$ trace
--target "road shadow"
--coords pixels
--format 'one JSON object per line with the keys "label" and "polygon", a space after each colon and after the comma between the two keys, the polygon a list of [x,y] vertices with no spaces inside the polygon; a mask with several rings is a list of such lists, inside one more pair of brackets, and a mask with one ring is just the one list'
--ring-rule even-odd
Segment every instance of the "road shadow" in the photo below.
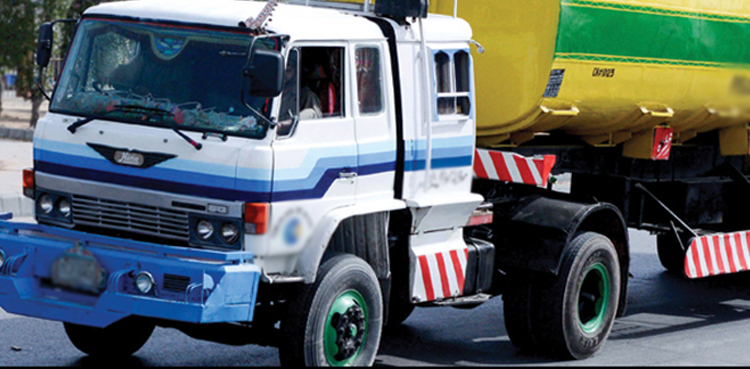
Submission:
{"label": "road shadow", "polygon": [[[429,363],[429,365],[471,366],[478,365],[509,365],[554,363],[555,360],[540,356],[525,354],[518,351],[506,337],[480,342],[470,340],[464,341],[449,339],[433,339],[419,329],[412,327],[406,324],[390,329],[385,333],[380,347],[379,354],[402,358],[410,362]],[[382,361],[376,360],[375,366],[385,366]]]}
{"label": "road shadow", "polygon": [[153,365],[146,362],[140,358],[135,356],[120,357],[114,358],[88,356],[84,356],[66,366],[82,367],[103,368],[123,367],[121,368],[147,367]]}

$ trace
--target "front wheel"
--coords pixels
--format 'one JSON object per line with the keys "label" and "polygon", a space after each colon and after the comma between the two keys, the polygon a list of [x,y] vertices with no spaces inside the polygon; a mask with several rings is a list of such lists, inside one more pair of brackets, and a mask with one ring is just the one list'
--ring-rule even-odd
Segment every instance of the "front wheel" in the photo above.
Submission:
{"label": "front wheel", "polygon": [[611,241],[606,237],[598,233],[586,232],[575,237],[564,253],[562,266],[556,279],[541,288],[539,311],[540,317],[539,323],[541,329],[538,336],[543,342],[542,347],[547,347],[555,353],[569,358],[582,359],[589,357],[598,351],[604,344],[612,328],[618,307],[620,287],[620,268],[616,251]]}
{"label": "front wheel", "polygon": [[321,266],[315,283],[301,288],[289,302],[289,313],[282,321],[283,340],[279,348],[280,361],[283,366],[371,366],[374,362],[380,342],[383,322],[383,308],[382,295],[376,275],[370,266],[365,261],[352,255],[341,254],[326,260]]}
{"label": "front wheel", "polygon": [[71,323],[64,323],[65,332],[73,345],[82,352],[92,356],[109,357],[118,357],[131,355],[140,349],[147,341],[155,328],[154,324],[141,318],[131,316],[116,322],[104,328],[101,328],[79,325]]}

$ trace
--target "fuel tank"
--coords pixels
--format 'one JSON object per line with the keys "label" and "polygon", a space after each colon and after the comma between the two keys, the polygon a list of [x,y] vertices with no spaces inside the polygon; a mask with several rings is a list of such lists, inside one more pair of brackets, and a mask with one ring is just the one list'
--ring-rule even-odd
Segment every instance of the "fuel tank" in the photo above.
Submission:
{"label": "fuel tank", "polygon": [[[480,148],[523,144],[542,132],[560,130],[580,137],[590,144],[610,146],[628,141],[659,126],[671,127],[674,131],[674,143],[679,144],[707,131],[747,132],[750,108],[750,0],[468,0],[458,1],[456,14],[471,24],[475,40],[484,47],[485,53],[471,52],[476,70],[477,141]],[[454,0],[431,0],[430,13],[454,15]]]}

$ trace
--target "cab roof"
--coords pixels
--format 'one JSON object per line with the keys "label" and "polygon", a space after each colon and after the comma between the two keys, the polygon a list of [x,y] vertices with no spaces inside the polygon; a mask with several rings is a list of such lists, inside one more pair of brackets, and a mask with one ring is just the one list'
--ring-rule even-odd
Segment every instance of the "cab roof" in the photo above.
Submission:
{"label": "cab roof", "polygon": [[[87,16],[111,16],[132,18],[151,21],[167,21],[191,24],[201,24],[226,27],[238,27],[239,23],[250,17],[256,17],[267,3],[262,1],[234,0],[141,0],[139,1],[122,1],[106,3],[91,7],[83,13]],[[345,10],[279,3],[266,25],[266,29],[274,33],[287,34],[294,40],[363,40],[384,39],[383,34],[379,27],[361,14],[350,13]],[[465,21],[444,16],[431,14],[424,21],[426,39],[434,41],[465,41],[471,37],[471,29]]]}
{"label": "cab roof", "polygon": [[[258,1],[210,0],[142,0],[105,3],[91,7],[83,13],[87,16],[118,16],[153,21],[167,21],[191,24],[201,24],[226,27],[238,27],[239,23],[250,17],[256,17],[267,3]],[[286,4],[280,3],[265,26],[270,32],[288,34],[294,39],[338,40],[345,39],[382,39],[383,35],[379,28],[364,17],[351,15],[338,10]]]}

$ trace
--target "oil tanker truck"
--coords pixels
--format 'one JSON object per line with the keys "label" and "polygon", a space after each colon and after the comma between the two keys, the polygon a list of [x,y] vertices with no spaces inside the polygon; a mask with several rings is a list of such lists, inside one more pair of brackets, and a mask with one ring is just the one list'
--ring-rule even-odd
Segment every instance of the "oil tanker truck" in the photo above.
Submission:
{"label": "oil tanker truck", "polygon": [[[132,355],[144,345],[156,326],[175,328],[195,338],[230,344],[257,344],[278,347],[282,365],[372,365],[384,330],[405,321],[416,307],[474,307],[502,295],[506,329],[513,344],[526,351],[577,359],[590,357],[603,347],[616,317],[625,314],[630,261],[628,228],[656,233],[659,259],[666,269],[691,279],[740,272],[750,267],[749,192],[750,47],[743,41],[750,32],[750,0],[504,0],[250,1],[148,0],[104,3],[87,9],[79,19],[46,115],[38,123],[34,136],[34,167],[23,171],[24,194],[35,201],[35,224],[11,221],[12,214],[0,214],[0,306],[7,312],[62,322],[72,345],[92,356]],[[55,43],[55,21],[40,28],[36,61],[43,73]],[[560,173],[572,173],[570,193],[552,190],[553,179]]]}

